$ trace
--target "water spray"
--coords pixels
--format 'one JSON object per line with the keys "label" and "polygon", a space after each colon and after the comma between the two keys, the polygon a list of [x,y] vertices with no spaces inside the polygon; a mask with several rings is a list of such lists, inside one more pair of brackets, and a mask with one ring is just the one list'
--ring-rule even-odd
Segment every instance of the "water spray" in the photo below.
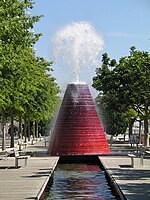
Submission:
{"label": "water spray", "polygon": [[81,81],[81,69],[85,68],[89,68],[94,66],[94,68],[98,67],[100,61],[98,57],[104,45],[104,43],[103,38],[101,34],[96,32],[95,28],[88,22],[84,21],[80,21],[82,22],[77,22],[70,24],[58,31],[55,35],[53,39],[53,58],[55,62],[55,63],[59,63],[59,65],[63,65],[61,67],[65,66],[69,72],[71,70],[74,76],[74,80],[72,81],[79,82]]}

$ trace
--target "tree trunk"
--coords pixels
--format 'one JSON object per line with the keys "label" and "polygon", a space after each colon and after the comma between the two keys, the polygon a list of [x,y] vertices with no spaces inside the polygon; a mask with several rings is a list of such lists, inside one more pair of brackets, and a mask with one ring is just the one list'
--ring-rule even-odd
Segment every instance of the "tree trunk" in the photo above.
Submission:
{"label": "tree trunk", "polygon": [[144,118],[144,146],[149,146],[149,143],[148,138],[149,140],[148,135],[148,118],[146,115]]}
{"label": "tree trunk", "polygon": [[19,132],[18,133],[19,139],[22,138],[22,117],[20,112],[19,115]]}
{"label": "tree trunk", "polygon": [[142,125],[141,120],[139,120],[139,141],[141,141],[141,129]]}
{"label": "tree trunk", "polygon": [[24,118],[24,133],[25,141],[24,141],[26,144],[27,140],[27,126],[26,115]]}
{"label": "tree trunk", "polygon": [[129,119],[129,139],[132,134],[132,129],[134,121],[133,119]]}
{"label": "tree trunk", "polygon": [[146,100],[145,106],[145,110],[144,123],[144,146],[148,146],[149,145],[149,141],[147,140],[149,140],[148,135],[149,130],[148,129],[148,104]]}
{"label": "tree trunk", "polygon": [[11,138],[10,145],[11,148],[14,148],[14,121],[13,110],[11,107],[11,130],[10,134]]}
{"label": "tree trunk", "polygon": [[33,122],[33,138],[35,138],[35,122]]}
{"label": "tree trunk", "polygon": [[6,150],[6,138],[5,125],[5,113],[3,108],[2,110],[2,119],[1,123],[2,127],[2,151]]}
{"label": "tree trunk", "polygon": [[38,122],[35,122],[35,137],[38,138]]}
{"label": "tree trunk", "polygon": [[30,127],[31,129],[30,124],[30,120],[28,118],[28,141],[30,141],[31,130]]}

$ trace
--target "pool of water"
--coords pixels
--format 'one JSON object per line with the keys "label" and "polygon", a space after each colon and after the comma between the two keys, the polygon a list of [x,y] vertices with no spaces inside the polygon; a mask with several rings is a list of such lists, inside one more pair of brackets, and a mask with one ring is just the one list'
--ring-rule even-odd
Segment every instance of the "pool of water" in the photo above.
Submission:
{"label": "pool of water", "polygon": [[93,200],[97,199],[98,200],[114,200],[116,199],[114,195],[112,193],[107,181],[105,177],[105,172],[98,167],[100,166],[93,164],[58,164],[54,173],[52,184],[49,189],[48,195],[45,200],[59,200],[63,199],[68,200],[84,199],[84,200],[88,199]]}

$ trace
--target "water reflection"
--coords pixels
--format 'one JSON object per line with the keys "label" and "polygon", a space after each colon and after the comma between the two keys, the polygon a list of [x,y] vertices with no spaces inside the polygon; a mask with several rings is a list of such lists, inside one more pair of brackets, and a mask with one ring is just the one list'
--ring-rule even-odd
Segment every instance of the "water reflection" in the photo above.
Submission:
{"label": "water reflection", "polygon": [[74,199],[72,200],[81,199],[87,200],[85,199],[96,200],[115,200],[115,198],[112,194],[110,189],[107,183],[104,172],[97,165],[77,164],[59,164],[57,167],[56,171],[54,173],[53,185],[50,189],[49,194],[46,200],[58,200],[62,199],[69,200]]}

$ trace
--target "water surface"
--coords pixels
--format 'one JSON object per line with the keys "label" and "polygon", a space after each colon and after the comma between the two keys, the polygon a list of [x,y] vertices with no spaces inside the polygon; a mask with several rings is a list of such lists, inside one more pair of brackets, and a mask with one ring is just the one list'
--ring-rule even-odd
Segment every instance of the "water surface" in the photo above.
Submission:
{"label": "water surface", "polygon": [[105,177],[105,173],[104,171],[100,169],[98,165],[88,164],[58,164],[58,165],[54,173],[53,182],[53,183],[49,191],[48,198],[47,196],[46,200],[59,200],[63,199],[68,200],[76,200],[80,199],[95,200],[95,199],[100,200],[115,200],[115,198],[112,194],[109,186]]}

